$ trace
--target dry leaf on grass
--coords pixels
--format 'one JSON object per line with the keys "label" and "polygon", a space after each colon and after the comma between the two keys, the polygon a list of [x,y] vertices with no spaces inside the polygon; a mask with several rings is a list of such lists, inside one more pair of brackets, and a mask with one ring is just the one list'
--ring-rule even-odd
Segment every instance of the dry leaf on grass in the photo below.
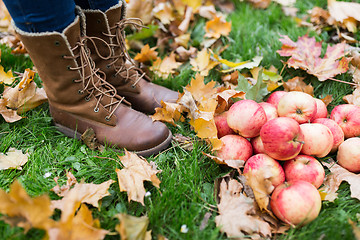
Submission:
{"label": "dry leaf on grass", "polygon": [[128,201],[130,202],[131,200],[139,202],[144,206],[144,197],[146,192],[144,186],[144,181],[150,181],[155,187],[159,188],[161,183],[156,174],[162,171],[153,168],[144,158],[140,157],[134,153],[125,151],[125,155],[120,157],[119,157],[121,162],[125,167],[122,169],[116,169],[117,174],[120,188],[120,191],[126,191],[128,195]]}
{"label": "dry leaf on grass", "polygon": [[0,153],[0,170],[9,169],[16,169],[21,170],[23,165],[28,161],[29,155],[28,153],[23,154],[21,150],[18,150],[14,148],[9,148],[8,152],[6,154]]}
{"label": "dry leaf on grass", "polygon": [[220,158],[216,156],[211,155],[204,152],[202,152],[203,154],[213,160],[218,164],[221,164],[226,165],[235,169],[239,169],[244,166],[245,161],[244,160],[232,159],[228,160]]}
{"label": "dry leaf on grass", "polygon": [[283,34],[280,40],[283,44],[281,49],[277,51],[281,56],[285,56],[290,57],[286,63],[289,67],[300,68],[307,71],[308,73],[317,77],[319,81],[324,81],[337,75],[348,71],[349,59],[345,57],[346,52],[345,52],[347,45],[344,43],[340,43],[332,46],[328,46],[325,54],[323,58],[320,57],[322,48],[321,42],[316,42],[314,37],[310,38],[306,35],[298,38],[298,42],[294,42],[287,36]]}
{"label": "dry leaf on grass", "polygon": [[163,24],[168,24],[172,21],[175,20],[175,16],[173,12],[173,9],[170,2],[166,1],[167,2],[163,2],[156,4],[152,11],[154,16],[160,20]]}
{"label": "dry leaf on grass", "polygon": [[173,52],[169,55],[171,56],[166,56],[162,61],[159,57],[153,64],[152,67],[148,68],[152,71],[157,75],[162,78],[166,78],[170,75],[175,73],[175,71],[182,63],[176,61],[174,52]]}
{"label": "dry leaf on grass", "polygon": [[0,99],[0,113],[6,122],[10,122],[9,123],[18,121],[23,118],[22,117],[18,115],[16,110],[11,109],[7,108],[7,100],[3,99]]}
{"label": "dry leaf on grass", "polygon": [[271,1],[272,0],[246,0],[249,2],[256,8],[265,9],[270,5]]}
{"label": "dry leaf on grass", "polygon": [[3,83],[8,85],[12,84],[15,79],[15,77],[13,75],[11,70],[9,70],[6,72],[4,71],[4,67],[0,65],[0,84]]}
{"label": "dry leaf on grass", "polygon": [[326,162],[322,162],[330,171],[331,173],[327,175],[325,180],[324,182],[324,186],[319,189],[321,192],[326,193],[324,200],[333,201],[337,198],[337,194],[336,192],[338,189],[341,183],[344,181],[348,182],[350,186],[351,196],[352,198],[356,198],[360,200],[360,175],[350,172],[344,168],[337,164],[331,159],[330,163]]}
{"label": "dry leaf on grass", "polygon": [[212,69],[220,63],[212,60],[211,61],[210,54],[206,48],[204,48],[204,49],[199,52],[198,51],[197,57],[190,60],[190,64],[193,66],[192,70],[199,72],[201,76],[208,76],[210,70]]}
{"label": "dry leaf on grass", "polygon": [[205,37],[217,39],[221,37],[222,36],[228,36],[231,30],[231,22],[226,22],[222,17],[216,16],[214,19],[207,22],[206,21],[205,30],[206,32]]}
{"label": "dry leaf on grass", "polygon": [[218,195],[219,199],[218,208],[219,214],[215,219],[216,225],[220,228],[221,232],[225,232],[228,237],[242,239],[246,237],[253,239],[260,239],[271,236],[271,229],[270,225],[259,217],[256,212],[253,199],[246,197],[242,192],[244,187],[239,182],[233,179],[228,179],[224,178],[220,180]]}
{"label": "dry leaf on grass", "polygon": [[345,2],[333,0],[328,0],[328,7],[330,15],[337,21],[343,23],[347,28],[350,32],[356,32],[357,30],[357,24],[360,20],[360,14],[359,16],[360,9],[360,5],[359,3],[351,2]]}
{"label": "dry leaf on grass", "polygon": [[50,190],[54,192],[56,194],[61,197],[63,197],[67,194],[71,187],[78,183],[76,179],[72,173],[71,172],[67,172],[66,177],[67,175],[67,179],[66,184],[60,187],[58,183],[58,181],[59,177],[55,177],[54,180],[56,182],[56,186],[51,189]]}
{"label": "dry leaf on grass", "polygon": [[152,120],[156,122],[156,120],[170,123],[174,126],[176,126],[175,121],[179,121],[183,122],[184,121],[184,117],[182,115],[183,110],[183,106],[177,103],[172,103],[161,101],[161,107],[156,108],[155,110],[155,114],[151,116]]}
{"label": "dry leaf on grass", "polygon": [[283,86],[285,91],[299,91],[307,93],[311,95],[312,96],[314,96],[314,90],[312,85],[310,84],[306,84],[303,80],[306,78],[297,76],[283,83]]}
{"label": "dry leaf on grass", "polygon": [[136,61],[144,63],[151,62],[157,59],[157,57],[158,53],[154,50],[156,50],[156,47],[150,48],[150,47],[147,43],[141,50],[141,52],[137,54],[134,58]]}
{"label": "dry leaf on grass", "polygon": [[153,16],[152,11],[154,6],[153,5],[153,0],[132,0],[127,4],[126,11],[126,17],[129,18],[141,18],[141,19],[145,25],[151,23]]}
{"label": "dry leaf on grass", "polygon": [[130,240],[151,240],[151,231],[147,231],[149,220],[147,216],[137,217],[121,213],[115,216],[120,220],[120,224],[116,225],[115,230],[120,233],[121,239]]}
{"label": "dry leaf on grass", "polygon": [[192,151],[194,147],[193,144],[193,140],[189,137],[181,135],[183,134],[176,133],[175,135],[174,133],[173,140],[174,142],[180,145],[181,148],[186,150],[187,151]]}

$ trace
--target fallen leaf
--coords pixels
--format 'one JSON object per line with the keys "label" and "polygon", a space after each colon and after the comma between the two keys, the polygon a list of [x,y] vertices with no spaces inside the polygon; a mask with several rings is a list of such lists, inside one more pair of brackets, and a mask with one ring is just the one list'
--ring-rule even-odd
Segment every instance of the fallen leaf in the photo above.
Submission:
{"label": "fallen leaf", "polygon": [[50,207],[50,201],[49,197],[45,195],[34,198],[30,197],[23,188],[18,181],[15,181],[11,184],[9,193],[7,193],[3,190],[0,189],[0,213],[6,215],[1,218],[5,221],[13,226],[23,227],[26,232],[31,228],[46,229],[50,228],[54,224],[54,220],[50,218],[52,216],[53,212]]}
{"label": "fallen leaf", "polygon": [[324,182],[324,186],[320,188],[320,192],[321,191],[327,194],[324,200],[333,201],[337,198],[337,194],[336,192],[338,189],[341,183],[344,181],[348,182],[350,186],[351,196],[353,198],[359,199],[360,201],[360,190],[358,186],[360,185],[360,175],[350,172],[334,162],[331,158],[329,162],[322,162],[330,171],[331,173],[327,175],[325,180]]}
{"label": "fallen leaf", "polygon": [[84,144],[92,150],[97,150],[101,152],[106,148],[97,141],[95,133],[93,129],[91,128],[87,128],[84,133],[80,136],[80,138],[84,143]]}
{"label": "fallen leaf", "polygon": [[170,3],[171,2],[165,1],[167,2],[162,2],[157,4],[153,9],[152,11],[154,16],[160,20],[164,25],[168,24],[172,21],[175,20],[175,15],[174,17],[173,9]]}
{"label": "fallen leaf", "polygon": [[357,224],[350,219],[348,219],[348,221],[351,226],[356,240],[360,240],[360,227],[358,226],[357,225]]}
{"label": "fallen leaf", "polygon": [[330,15],[337,21],[345,24],[345,25],[350,32],[356,32],[357,30],[357,22],[359,22],[360,21],[360,17],[358,13],[360,12],[360,5],[359,3],[351,2],[341,2],[334,0],[328,0],[328,7]]}
{"label": "fallen leaf", "polygon": [[211,155],[204,152],[203,153],[203,154],[216,162],[217,164],[226,165],[230,167],[235,169],[239,169],[244,166],[245,161],[236,159],[232,160],[227,160],[220,158],[216,156]]}
{"label": "fallen leaf", "polygon": [[156,175],[160,171],[152,168],[150,164],[143,158],[131,152],[125,151],[125,155],[120,157],[119,157],[122,164],[124,165],[124,169],[116,169],[117,174],[120,188],[120,191],[126,191],[128,195],[128,201],[130,202],[131,200],[139,202],[144,206],[144,198],[145,194],[144,181],[150,181],[155,187],[159,188],[161,182]]}
{"label": "fallen leaf", "polygon": [[296,2],[296,0],[271,0],[283,6],[290,7],[294,6]]}
{"label": "fallen leaf", "polygon": [[177,60],[181,62],[185,62],[188,61],[189,58],[194,58],[196,55],[197,49],[193,47],[190,47],[188,50],[186,49],[182,46],[176,48],[175,52],[179,55],[178,56]]}
{"label": "fallen leaf", "polygon": [[206,32],[205,37],[217,39],[221,37],[222,36],[228,36],[231,30],[231,22],[227,22],[220,17],[216,16],[214,19],[207,22],[206,21],[205,30]]}
{"label": "fallen leaf", "polygon": [[289,92],[292,91],[299,91],[307,93],[311,95],[312,96],[314,96],[314,90],[312,85],[310,84],[306,84],[303,80],[306,78],[297,76],[293,78],[292,78],[283,83],[284,90]]}
{"label": "fallen leaf", "polygon": [[220,63],[212,60],[211,61],[210,54],[206,48],[205,47],[202,51],[198,52],[197,57],[193,59],[190,60],[190,64],[193,66],[192,70],[199,72],[201,76],[208,76],[210,70],[212,69]]}
{"label": "fallen leaf", "polygon": [[349,59],[345,57],[346,53],[345,52],[347,45],[344,43],[340,43],[332,46],[328,46],[325,54],[323,58],[320,57],[322,48],[321,42],[316,42],[314,37],[310,38],[306,35],[298,38],[298,42],[294,42],[287,36],[283,34],[280,40],[283,44],[281,49],[276,52],[283,56],[291,56],[286,63],[289,67],[300,68],[307,71],[308,73],[317,77],[319,81],[324,81],[337,75],[348,71]]}
{"label": "fallen leaf", "polygon": [[175,121],[179,121],[183,122],[184,121],[184,117],[182,115],[183,110],[183,106],[177,103],[173,103],[165,102],[161,101],[161,107],[156,108],[155,110],[155,114],[151,116],[152,120],[155,121],[161,121],[170,123],[174,126],[176,126]]}
{"label": "fallen leaf", "polygon": [[205,6],[201,6],[199,9],[199,15],[204,18],[210,19],[210,20],[214,18],[215,16],[216,18],[216,10],[214,5],[209,5]]}
{"label": "fallen leaf", "polygon": [[320,98],[325,104],[327,106],[331,103],[333,99],[332,96],[333,95],[327,95],[325,96]]}
{"label": "fallen leaf", "polygon": [[132,0],[127,4],[126,11],[126,18],[141,18],[144,24],[148,24],[152,22],[153,16],[152,11],[154,7],[153,4],[153,0]]}
{"label": "fallen leaf", "polygon": [[11,70],[9,70],[6,72],[4,71],[4,67],[0,65],[0,84],[3,83],[9,85],[11,85],[15,79],[15,77],[13,75]]}
{"label": "fallen leaf", "polygon": [[165,78],[166,78],[170,75],[175,73],[175,70],[183,63],[180,63],[176,61],[174,52],[171,52],[170,56],[167,56],[162,60],[159,58],[155,61],[150,69],[152,71],[157,75],[160,77]]}
{"label": "fallen leaf", "polygon": [[157,59],[157,55],[159,54],[155,51],[156,49],[156,47],[150,48],[150,47],[147,43],[141,50],[141,52],[137,54],[134,58],[134,60],[144,63],[151,62]]}
{"label": "fallen leaf", "polygon": [[181,135],[183,134],[176,133],[175,135],[174,133],[173,140],[174,142],[180,145],[181,148],[186,150],[187,151],[192,151],[194,147],[193,144],[193,140],[189,137]]}
{"label": "fallen leaf", "polygon": [[220,227],[220,231],[225,233],[230,238],[242,239],[246,237],[257,239],[261,239],[271,236],[271,229],[270,225],[259,217],[256,213],[253,200],[242,193],[244,187],[239,182],[233,179],[227,180],[221,178],[220,182],[218,194],[219,201],[218,206],[219,215],[215,217],[216,226]]}
{"label": "fallen leaf", "polygon": [[217,94],[217,90],[215,87],[216,83],[215,81],[211,81],[206,84],[204,82],[204,76],[201,76],[198,72],[195,76],[195,78],[191,79],[191,81],[189,85],[185,87],[185,91],[186,90],[193,96],[194,100],[198,102],[202,102],[204,99],[208,99],[212,97],[216,92]]}
{"label": "fallen leaf", "polygon": [[352,92],[354,93],[344,96],[343,99],[344,101],[349,104],[353,104],[359,106],[360,106],[360,87],[358,87]]}
{"label": "fallen leaf", "polygon": [[117,214],[116,217],[120,220],[120,224],[116,225],[115,230],[120,233],[121,239],[128,240],[151,240],[151,231],[147,231],[149,220],[147,216],[137,217],[121,213],[122,214]]}
{"label": "fallen leaf", "polygon": [[0,99],[0,113],[6,122],[10,122],[9,123],[18,121],[22,119],[22,117],[18,115],[17,111],[12,109],[7,108],[7,106],[6,106],[8,101],[4,99]]}
{"label": "fallen leaf", "polygon": [[[185,16],[184,17],[181,23],[179,24],[178,29],[184,33],[186,33],[189,27],[191,19],[192,19],[194,14],[193,15],[193,10],[190,6],[189,8],[186,8]],[[186,47],[187,47],[187,45],[183,46]],[[189,38],[190,40],[190,35]]]}
{"label": "fallen leaf", "polygon": [[27,153],[23,154],[21,150],[18,150],[14,148],[9,148],[8,152],[6,154],[0,153],[0,170],[9,169],[14,169],[21,170],[23,165],[28,161],[29,154]]}
{"label": "fallen leaf", "polygon": [[264,9],[268,8],[269,4],[270,6],[271,0],[246,0],[249,2],[256,8]]}
{"label": "fallen leaf", "polygon": [[54,180],[56,182],[56,186],[51,189],[50,190],[54,192],[56,194],[61,197],[63,197],[67,194],[71,187],[78,183],[76,179],[72,173],[71,172],[67,172],[66,177],[67,175],[67,180],[66,184],[60,187],[58,183],[58,181],[59,177],[55,177]]}
{"label": "fallen leaf", "polygon": [[234,70],[251,69],[255,67],[258,67],[263,57],[259,56],[254,57],[252,60],[243,61],[243,62],[234,63],[229,61],[225,59],[222,59],[218,56],[214,54],[214,56],[217,60],[223,64],[223,70],[221,70],[221,72],[226,73],[234,71]]}
{"label": "fallen leaf", "polygon": [[187,48],[188,46],[188,44],[190,40],[190,33],[185,33],[187,34],[183,34],[175,38],[174,39],[174,43],[176,44],[176,48],[178,48],[178,46],[183,46],[181,47]]}
{"label": "fallen leaf", "polygon": [[183,3],[192,8],[194,12],[197,12],[200,6],[202,6],[202,0],[182,0]]}

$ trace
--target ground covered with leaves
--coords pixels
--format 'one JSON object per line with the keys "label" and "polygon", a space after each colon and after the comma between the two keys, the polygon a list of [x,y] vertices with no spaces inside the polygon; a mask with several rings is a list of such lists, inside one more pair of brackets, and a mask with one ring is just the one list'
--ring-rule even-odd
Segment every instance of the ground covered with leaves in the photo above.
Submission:
{"label": "ground covered with leaves", "polygon": [[128,51],[156,83],[182,93],[177,103],[164,103],[151,118],[166,122],[175,137],[169,148],[154,156],[144,159],[130,152],[119,153],[105,146],[99,146],[84,136],[84,142],[68,138],[57,131],[53,125],[39,77],[21,43],[13,35],[8,16],[4,12],[0,24],[2,31],[0,82],[0,189],[0,238],[5,239],[120,239],[224,239],[232,238],[270,239],[360,239],[359,175],[348,172],[333,162],[335,153],[320,159],[326,168],[329,183],[322,188],[322,208],[319,217],[306,226],[295,228],[269,218],[267,189],[260,196],[250,192],[241,173],[243,162],[216,158],[213,152],[222,147],[214,123],[214,116],[226,110],[234,102],[243,98],[263,101],[273,90],[303,91],[323,100],[330,112],[337,105],[345,103],[360,105],[359,88],[360,76],[356,70],[359,66],[359,15],[353,14],[360,6],[331,0],[275,1],[258,0],[240,1],[177,1],[129,0],[128,17],[141,17],[147,27],[139,31],[127,30]]}

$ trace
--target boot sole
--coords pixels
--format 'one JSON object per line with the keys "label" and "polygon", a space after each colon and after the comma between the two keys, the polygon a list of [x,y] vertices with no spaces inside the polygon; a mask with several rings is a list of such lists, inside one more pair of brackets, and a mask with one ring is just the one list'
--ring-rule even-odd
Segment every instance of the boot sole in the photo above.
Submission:
{"label": "boot sole", "polygon": [[[156,154],[165,149],[168,147],[173,137],[171,132],[169,129],[169,134],[168,136],[163,142],[156,146],[152,148],[144,150],[138,151],[131,151],[141,156],[146,157]],[[55,123],[57,130],[61,132],[68,137],[73,138],[80,140],[82,134],[72,129],[59,124]],[[122,151],[114,148],[113,148],[111,148],[118,152]]]}

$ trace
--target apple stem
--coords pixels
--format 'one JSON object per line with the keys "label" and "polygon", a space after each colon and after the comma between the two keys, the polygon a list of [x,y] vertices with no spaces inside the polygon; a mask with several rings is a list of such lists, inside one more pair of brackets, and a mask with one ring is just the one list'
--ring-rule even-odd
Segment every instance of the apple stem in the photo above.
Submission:
{"label": "apple stem", "polygon": [[296,142],[298,142],[304,144],[306,143],[303,141],[293,140]]}

